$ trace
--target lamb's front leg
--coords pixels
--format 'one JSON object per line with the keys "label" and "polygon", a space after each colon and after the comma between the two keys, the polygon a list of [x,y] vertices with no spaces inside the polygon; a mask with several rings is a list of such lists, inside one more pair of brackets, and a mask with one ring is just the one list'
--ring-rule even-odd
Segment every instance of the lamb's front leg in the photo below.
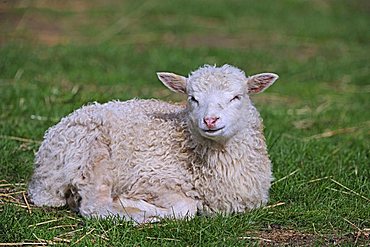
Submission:
{"label": "lamb's front leg", "polygon": [[156,222],[165,217],[169,214],[169,210],[155,205],[151,203],[141,199],[133,199],[121,197],[115,197],[113,200],[113,210],[115,214],[128,220],[138,224]]}
{"label": "lamb's front leg", "polygon": [[81,200],[79,211],[83,217],[92,217],[105,218],[109,216],[116,216],[138,224],[155,222],[170,215],[171,210],[154,205],[144,200],[114,196],[111,195],[112,187],[105,185],[98,185],[88,189],[83,190],[80,192]]}
{"label": "lamb's front leg", "polygon": [[[81,188],[79,190],[80,201],[78,210],[82,216],[87,217],[93,217],[104,218],[115,213],[112,211],[113,200],[111,194],[111,188],[109,185],[97,184],[96,185],[84,186]],[[72,205],[69,203],[70,207]]]}
{"label": "lamb's front leg", "polygon": [[179,219],[190,218],[194,217],[197,211],[197,201],[191,198],[186,196],[180,192],[166,191],[166,192],[155,197],[147,200],[130,198],[121,196],[113,198],[113,204],[114,212],[125,217],[125,218],[133,221],[140,224],[142,223],[155,222],[160,220],[164,218],[175,219]]}

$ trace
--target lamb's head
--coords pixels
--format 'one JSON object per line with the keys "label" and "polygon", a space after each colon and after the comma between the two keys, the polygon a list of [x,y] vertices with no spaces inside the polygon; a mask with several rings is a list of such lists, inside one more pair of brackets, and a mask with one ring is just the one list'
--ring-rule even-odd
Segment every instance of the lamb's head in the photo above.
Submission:
{"label": "lamb's head", "polygon": [[278,76],[272,73],[264,73],[246,77],[245,73],[237,68],[227,65],[220,67],[206,65],[191,73],[187,78],[176,74],[163,72],[157,73],[158,77],[167,87],[173,91],[186,94],[188,95],[188,102],[189,116],[191,131],[195,132],[208,139],[219,141],[226,141],[237,133],[241,129],[245,129],[245,125],[248,120],[248,111],[252,106],[249,98],[249,94],[259,93],[263,91],[277,80]]}

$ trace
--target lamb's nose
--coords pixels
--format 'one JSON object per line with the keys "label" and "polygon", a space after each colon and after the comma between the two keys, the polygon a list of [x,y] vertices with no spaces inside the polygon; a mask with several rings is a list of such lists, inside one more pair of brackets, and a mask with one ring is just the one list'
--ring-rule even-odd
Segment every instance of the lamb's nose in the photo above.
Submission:
{"label": "lamb's nose", "polygon": [[211,117],[204,117],[203,122],[204,120],[205,125],[210,129],[214,128],[218,119],[220,118],[218,117],[213,116]]}

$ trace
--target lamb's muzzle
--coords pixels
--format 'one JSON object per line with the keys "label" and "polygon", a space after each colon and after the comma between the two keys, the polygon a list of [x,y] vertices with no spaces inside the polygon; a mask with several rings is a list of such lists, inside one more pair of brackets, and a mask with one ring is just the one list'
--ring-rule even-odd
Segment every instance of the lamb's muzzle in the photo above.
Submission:
{"label": "lamb's muzzle", "polygon": [[186,107],[155,100],[141,100],[137,99],[124,102],[114,101],[103,104],[97,103],[82,107],[63,119],[47,131],[35,158],[35,171],[29,186],[29,195],[34,204],[41,206],[62,206],[67,203],[85,217],[103,217],[114,215],[140,223],[156,221],[164,217],[181,218],[193,217],[197,213],[211,214],[216,212],[227,213],[243,212],[261,206],[267,202],[272,179],[271,166],[264,137],[262,132],[263,128],[259,114],[249,98],[250,94],[262,92],[278,78],[276,74],[266,73],[246,77],[243,71],[229,65],[218,67],[205,65],[186,77],[166,72],[158,73],[158,78],[172,91],[189,95]]}
{"label": "lamb's muzzle", "polygon": [[208,117],[204,117],[203,120],[206,125],[208,129],[208,131],[213,131],[218,129],[215,129],[217,120],[221,117],[212,116],[210,117],[206,116]]}

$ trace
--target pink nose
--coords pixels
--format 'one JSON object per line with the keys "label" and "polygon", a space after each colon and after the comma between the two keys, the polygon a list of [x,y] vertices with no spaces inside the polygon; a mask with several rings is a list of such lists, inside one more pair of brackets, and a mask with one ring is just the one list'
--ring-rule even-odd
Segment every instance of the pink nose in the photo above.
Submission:
{"label": "pink nose", "polygon": [[219,117],[215,117],[213,116],[211,117],[204,117],[203,122],[204,120],[205,125],[210,129],[214,128],[218,119],[219,119]]}

